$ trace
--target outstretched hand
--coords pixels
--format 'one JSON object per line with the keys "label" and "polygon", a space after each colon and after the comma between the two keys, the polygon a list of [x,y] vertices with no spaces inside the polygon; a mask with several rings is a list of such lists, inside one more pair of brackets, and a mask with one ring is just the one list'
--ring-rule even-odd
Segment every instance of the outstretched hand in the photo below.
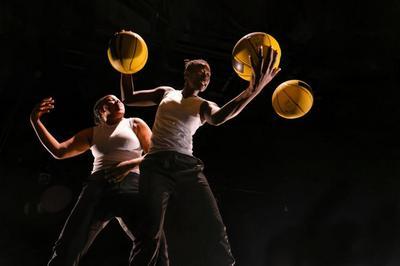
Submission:
{"label": "outstretched hand", "polygon": [[[252,78],[250,82],[250,88],[252,88],[253,92],[259,92],[280,72],[281,68],[274,67],[277,59],[278,54],[276,50],[272,49],[272,47],[267,48],[267,51],[264,51],[264,47],[260,45],[258,53],[258,58],[257,63],[250,55],[250,60],[252,64],[253,68]],[[269,53],[264,60],[264,53]]]}
{"label": "outstretched hand", "polygon": [[36,120],[40,119],[42,115],[51,112],[54,108],[54,99],[51,97],[49,97],[44,99],[34,107],[31,113],[31,118],[32,120]]}

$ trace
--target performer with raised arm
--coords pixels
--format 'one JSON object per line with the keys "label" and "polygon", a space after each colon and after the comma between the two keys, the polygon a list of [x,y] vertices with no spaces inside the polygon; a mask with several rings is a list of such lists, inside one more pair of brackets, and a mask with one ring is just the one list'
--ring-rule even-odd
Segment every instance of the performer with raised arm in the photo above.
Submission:
{"label": "performer with raised arm", "polygon": [[[59,142],[48,130],[41,120],[43,115],[52,111],[55,103],[53,98],[46,98],[36,105],[31,114],[30,120],[38,138],[51,155],[57,159],[64,159],[80,155],[90,149],[94,157],[92,173],[87,179],[78,199],[65,224],[53,249],[53,255],[47,265],[57,265],[74,266],[78,265],[81,258],[86,252],[99,232],[104,228],[111,219],[116,218],[127,235],[132,239],[134,245],[131,255],[135,254],[135,250],[141,248],[140,231],[143,226],[143,206],[138,193],[139,173],[139,165],[142,161],[149,148],[151,135],[151,130],[141,118],[125,118],[125,108],[121,101],[114,95],[106,95],[96,102],[93,109],[96,126],[84,129],[63,142]],[[161,253],[155,265],[169,265],[164,238],[161,235]]]}
{"label": "performer with raised arm", "polygon": [[204,60],[198,59],[185,62],[184,78],[184,85],[182,89],[178,90],[168,86],[162,86],[149,90],[133,90],[132,75],[121,74],[121,96],[124,103],[129,106],[151,106],[158,105],[155,121],[152,129],[153,133],[149,152],[140,166],[141,172],[140,191],[144,196],[146,204],[146,209],[149,213],[143,241],[143,247],[138,253],[134,254],[133,260],[136,265],[153,265],[158,256],[167,206],[172,195],[176,196],[178,202],[186,201],[192,205],[189,212],[184,214],[183,220],[197,220],[197,226],[193,232],[192,243],[188,243],[187,248],[197,250],[182,250],[182,253],[191,252],[197,255],[184,265],[216,266],[233,265],[235,261],[231,251],[225,227],[212,192],[203,173],[203,162],[192,155],[192,138],[198,128],[205,123],[217,126],[238,115],[266,86],[276,75],[281,69],[273,67],[277,57],[277,51],[269,49],[266,61],[262,60],[263,49],[260,47],[259,62],[263,62],[254,69],[253,77],[249,85],[245,90],[221,107],[215,103],[199,97],[198,94],[205,91],[210,81],[211,71],[209,64]]}

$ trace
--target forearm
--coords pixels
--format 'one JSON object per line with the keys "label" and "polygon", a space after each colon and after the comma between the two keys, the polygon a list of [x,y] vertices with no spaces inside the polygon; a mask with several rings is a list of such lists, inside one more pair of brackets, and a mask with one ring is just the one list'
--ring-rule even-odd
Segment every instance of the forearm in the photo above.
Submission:
{"label": "forearm", "polygon": [[61,159],[62,155],[62,149],[61,145],[51,134],[40,120],[41,119],[34,119],[31,117],[30,121],[33,128],[37,136],[41,143],[46,149],[54,158]]}
{"label": "forearm", "polygon": [[256,91],[251,87],[250,86],[237,96],[227,103],[216,112],[211,115],[212,124],[217,125],[218,125],[222,124],[238,115],[247,105],[254,98],[260,93],[260,90]]}
{"label": "forearm", "polygon": [[120,81],[120,86],[121,98],[122,102],[127,103],[128,103],[133,100],[131,99],[133,95],[134,90],[134,86],[132,78],[132,75],[126,74],[121,74]]}
{"label": "forearm", "polygon": [[164,89],[156,89],[146,90],[134,91],[134,87],[132,75],[121,74],[120,85],[121,95],[121,99],[123,103],[129,106],[141,106],[139,107],[153,106],[158,104],[164,92]]}
{"label": "forearm", "polygon": [[130,161],[125,161],[126,165],[130,170],[135,168],[136,167],[143,161],[144,157],[145,156],[142,156],[134,159],[128,160]]}
{"label": "forearm", "polygon": [[129,160],[123,161],[118,164],[110,170],[110,174],[114,175],[117,174],[125,173],[130,171],[137,167],[143,160],[144,159],[144,155],[140,157]]}

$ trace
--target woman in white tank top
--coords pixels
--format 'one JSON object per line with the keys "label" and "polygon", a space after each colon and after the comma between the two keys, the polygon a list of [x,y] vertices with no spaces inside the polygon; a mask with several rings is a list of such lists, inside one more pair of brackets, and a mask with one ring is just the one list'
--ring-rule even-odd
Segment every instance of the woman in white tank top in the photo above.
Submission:
{"label": "woman in white tank top", "polygon": [[[197,95],[205,90],[210,82],[211,70],[207,62],[202,59],[187,61],[185,65],[184,78],[185,82],[182,91],[164,85],[151,90],[141,90],[133,91],[132,77],[128,75],[121,75],[121,97],[125,104],[132,106],[149,106],[158,105],[154,124],[150,150],[140,167],[141,171],[140,191],[144,196],[150,216],[145,233],[146,243],[139,254],[133,260],[138,265],[153,265],[157,252],[165,219],[167,224],[173,224],[172,228],[166,227],[167,242],[171,250],[180,250],[177,254],[170,254],[171,260],[178,265],[195,266],[226,266],[235,264],[230,247],[223,222],[214,197],[203,173],[203,165],[201,161],[192,155],[192,138],[198,128],[205,123],[217,126],[238,115],[266,86],[280,70],[273,67],[278,53],[270,48],[268,56],[264,64],[261,47],[258,60],[263,63],[259,64],[249,85],[246,89],[222,107]],[[178,215],[171,217],[172,222],[168,223],[167,207],[171,198],[175,198],[174,203],[180,211]],[[178,229],[177,224],[186,230]]]}
{"label": "woman in white tank top", "polygon": [[[85,254],[98,233],[104,228],[111,219],[116,218],[125,232],[134,241],[130,261],[141,244],[138,235],[138,228],[142,226],[143,220],[143,206],[138,193],[139,171],[138,165],[143,159],[143,154],[148,152],[152,132],[145,122],[138,118],[125,118],[125,107],[115,95],[108,95],[99,99],[95,104],[93,109],[96,126],[84,129],[65,141],[59,142],[47,129],[41,121],[42,115],[51,112],[54,107],[54,101],[51,97],[43,100],[33,109],[30,118],[31,123],[41,143],[55,159],[64,159],[80,155],[90,149],[94,157],[93,167],[90,176],[85,180],[85,184],[77,201],[67,220],[61,233],[53,248],[53,254],[47,265],[78,265],[81,257]],[[168,258],[165,251],[165,244],[164,239],[161,244],[162,250],[158,265],[168,265]]]}

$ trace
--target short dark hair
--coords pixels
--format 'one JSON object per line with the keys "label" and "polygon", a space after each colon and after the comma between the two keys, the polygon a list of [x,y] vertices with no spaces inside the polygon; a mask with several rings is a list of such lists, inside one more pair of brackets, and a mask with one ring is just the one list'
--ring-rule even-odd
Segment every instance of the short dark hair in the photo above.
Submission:
{"label": "short dark hair", "polygon": [[199,65],[203,65],[207,67],[210,72],[211,72],[211,70],[210,66],[206,60],[202,59],[192,59],[194,60],[185,59],[184,62],[185,66],[184,70],[184,74],[185,74],[192,69],[193,66]]}

